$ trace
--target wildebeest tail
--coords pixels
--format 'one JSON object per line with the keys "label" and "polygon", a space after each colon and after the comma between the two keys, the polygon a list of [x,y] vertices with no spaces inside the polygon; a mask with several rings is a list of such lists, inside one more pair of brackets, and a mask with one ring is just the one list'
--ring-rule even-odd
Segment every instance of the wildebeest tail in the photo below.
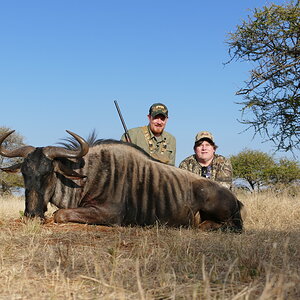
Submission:
{"label": "wildebeest tail", "polygon": [[243,231],[243,210],[245,213],[245,209],[243,203],[238,200],[237,199],[238,208],[235,212],[233,216],[231,221],[232,221],[233,226],[229,226],[231,227],[230,230],[237,233],[242,233]]}
{"label": "wildebeest tail", "polygon": [[245,212],[245,209],[243,203],[241,203],[238,199],[237,201],[238,206],[237,208],[230,219],[226,222],[225,222],[221,228],[221,230],[225,232],[242,233],[243,231],[243,219],[242,215],[244,214],[243,211]]}

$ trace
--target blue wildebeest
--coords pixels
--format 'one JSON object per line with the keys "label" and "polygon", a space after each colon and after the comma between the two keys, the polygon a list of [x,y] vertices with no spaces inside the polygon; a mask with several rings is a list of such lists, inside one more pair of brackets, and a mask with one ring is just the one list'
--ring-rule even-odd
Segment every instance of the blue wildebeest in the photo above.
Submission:
{"label": "blue wildebeest", "polygon": [[97,145],[90,147],[86,141],[75,133],[67,131],[79,144],[78,150],[73,150],[51,146],[39,148],[27,146],[12,150],[5,149],[1,144],[14,130],[0,136],[0,154],[6,157],[23,157],[24,161],[20,164],[1,169],[7,172],[14,172],[21,171],[24,179],[25,191],[25,216],[43,218],[49,202],[60,208],[54,214],[54,221],[60,223],[73,222],[108,225],[149,225],[157,223],[173,226],[188,226],[193,224],[195,214],[199,211],[201,219],[200,229],[206,230],[219,229],[226,229],[238,232],[243,231],[243,221],[241,215],[242,204],[231,191],[214,182],[187,171],[161,163],[151,158],[142,150],[134,145],[112,140],[100,140]]}

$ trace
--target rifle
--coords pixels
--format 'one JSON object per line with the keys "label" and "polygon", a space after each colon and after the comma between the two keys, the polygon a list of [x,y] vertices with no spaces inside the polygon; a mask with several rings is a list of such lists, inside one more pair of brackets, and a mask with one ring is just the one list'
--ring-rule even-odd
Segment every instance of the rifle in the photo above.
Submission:
{"label": "rifle", "polygon": [[125,138],[127,142],[131,143],[131,141],[126,125],[122,115],[118,104],[116,100],[114,100],[114,103],[116,107],[118,113],[123,127],[124,128],[124,132]]}

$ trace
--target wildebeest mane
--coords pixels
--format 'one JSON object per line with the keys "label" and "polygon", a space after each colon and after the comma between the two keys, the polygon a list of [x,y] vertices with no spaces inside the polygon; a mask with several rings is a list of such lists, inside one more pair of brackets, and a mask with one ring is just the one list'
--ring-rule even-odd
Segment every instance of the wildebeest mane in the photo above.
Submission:
{"label": "wildebeest mane", "polygon": [[[63,138],[62,141],[57,143],[59,145],[69,150],[77,150],[81,147],[79,143],[73,136],[68,136],[70,137]],[[97,134],[94,128],[86,140],[86,141],[90,147],[91,147],[95,146],[98,140],[97,139]]]}
{"label": "wildebeest mane", "polygon": [[150,159],[155,161],[159,161],[154,158],[151,157],[146,151],[135,144],[126,142],[120,140],[110,139],[99,139],[97,140],[96,140],[94,145],[92,146],[107,144],[119,144],[121,145],[126,144],[128,146],[136,149],[145,155]]}
{"label": "wildebeest mane", "polygon": [[[150,156],[145,150],[134,144],[118,140],[112,139],[97,139],[97,134],[94,128],[92,132],[91,132],[86,140],[88,144],[90,147],[94,147],[98,145],[109,144],[125,144],[138,150],[145,155],[150,159],[154,161],[160,161]],[[76,150],[80,149],[80,145],[78,141],[72,136],[71,137],[67,137],[62,139],[62,142],[58,142],[57,144],[69,150]]]}

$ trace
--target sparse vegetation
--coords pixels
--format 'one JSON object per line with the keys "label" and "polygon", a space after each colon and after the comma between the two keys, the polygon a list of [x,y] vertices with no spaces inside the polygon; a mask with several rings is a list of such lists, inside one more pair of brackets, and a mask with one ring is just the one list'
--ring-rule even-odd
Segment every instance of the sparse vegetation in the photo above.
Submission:
{"label": "sparse vegetation", "polygon": [[[22,176],[17,173],[11,173],[13,172],[7,173],[0,171],[0,196],[10,195],[14,192],[18,192],[24,185]],[[12,134],[3,142],[3,146],[8,149],[15,149],[13,148],[24,146],[24,137],[17,133]],[[22,162],[23,158],[8,158],[0,155],[0,167],[3,168],[7,167],[9,165],[16,165]],[[7,127],[0,127],[0,135],[5,133],[11,131],[11,129]]]}
{"label": "sparse vegetation", "polygon": [[19,198],[0,198],[0,215],[1,219],[0,236],[1,273],[0,278],[0,299],[226,299],[298,299],[300,295],[299,249],[300,245],[300,202],[299,196],[291,198],[281,193],[280,195],[269,192],[250,194],[245,192],[239,195],[240,200],[247,206],[247,218],[245,222],[245,234],[202,233],[195,229],[179,229],[155,226],[147,228],[134,227],[130,228],[95,226],[80,224],[54,224],[51,220],[51,214],[55,208],[50,208],[48,223],[41,224],[35,220],[26,221],[20,213],[24,208],[24,200]]}
{"label": "sparse vegetation", "polygon": [[254,130],[255,134],[260,134],[262,139],[272,141],[277,150],[291,151],[300,149],[300,129],[299,125],[300,119],[299,109],[300,105],[300,87],[299,83],[300,77],[300,61],[299,57],[300,51],[299,35],[300,17],[300,1],[291,0],[279,5],[271,3],[261,8],[257,8],[250,12],[247,19],[242,21],[229,36],[228,43],[231,61],[247,62],[251,68],[248,79],[244,82],[244,87],[238,90],[237,94],[243,96],[243,101],[239,103],[242,107],[241,122]]}
{"label": "sparse vegetation", "polygon": [[276,190],[283,190],[282,187],[286,189],[300,189],[299,183],[300,177],[300,166],[298,161],[285,158],[280,158],[277,162],[270,154],[256,150],[245,149],[236,155],[232,155],[230,159],[233,169],[233,179],[241,181],[237,185],[251,191],[259,190],[269,188]]}

